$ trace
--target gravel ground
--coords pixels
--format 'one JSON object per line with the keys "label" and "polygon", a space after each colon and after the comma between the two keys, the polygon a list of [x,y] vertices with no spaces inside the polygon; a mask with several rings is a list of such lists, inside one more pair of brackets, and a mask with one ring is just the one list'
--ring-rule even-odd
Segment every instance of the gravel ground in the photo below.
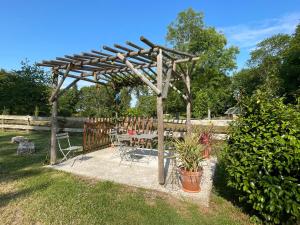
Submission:
{"label": "gravel ground", "polygon": [[203,172],[201,183],[201,191],[198,193],[187,193],[181,190],[181,187],[175,184],[172,185],[170,176],[171,166],[169,159],[165,159],[166,185],[163,186],[158,184],[157,175],[158,175],[157,162],[157,157],[154,152],[153,156],[147,156],[133,162],[125,161],[120,162],[120,158],[116,149],[112,148],[107,148],[105,149],[89,153],[83,156],[78,156],[56,165],[50,166],[46,166],[48,167],[67,172],[100,180],[106,180],[127,185],[138,187],[166,192],[179,198],[189,199],[207,207],[209,206],[209,199],[212,187],[213,177],[217,161],[216,158],[211,158],[202,162]]}

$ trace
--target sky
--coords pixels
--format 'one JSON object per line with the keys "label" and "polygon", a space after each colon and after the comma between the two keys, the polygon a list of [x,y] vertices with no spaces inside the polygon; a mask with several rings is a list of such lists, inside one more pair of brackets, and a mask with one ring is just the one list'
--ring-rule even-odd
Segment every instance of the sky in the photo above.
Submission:
{"label": "sky", "polygon": [[300,0],[251,0],[246,1],[230,0],[223,1],[209,0],[187,0],[149,1],[127,0],[119,1],[83,0],[0,0],[0,67],[8,70],[20,68],[20,62],[26,58],[32,63],[47,59],[54,59],[55,57],[79,53],[93,49],[100,49],[102,45],[112,45],[116,43],[122,44],[129,40],[138,43],[141,34],[156,43],[166,44],[165,39],[168,25],[175,20],[178,13],[190,7],[197,11],[203,12],[205,24],[214,27],[219,31],[225,34],[229,45],[234,45],[240,48],[240,53],[237,58],[238,69],[243,68],[251,50],[255,48],[256,43],[266,38],[278,33],[292,34],[300,20]]}

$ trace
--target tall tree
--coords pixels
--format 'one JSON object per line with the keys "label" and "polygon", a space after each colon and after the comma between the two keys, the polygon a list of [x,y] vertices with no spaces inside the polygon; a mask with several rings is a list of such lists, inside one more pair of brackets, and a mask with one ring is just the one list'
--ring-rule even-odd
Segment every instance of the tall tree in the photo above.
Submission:
{"label": "tall tree", "polygon": [[297,85],[299,89],[299,72],[293,70],[293,63],[297,64],[297,56],[292,59],[288,59],[289,56],[295,56],[294,53],[297,52],[297,34],[293,37],[286,34],[277,34],[264,40],[257,44],[256,48],[250,54],[251,56],[247,63],[248,68],[242,70],[233,76],[233,89],[238,90],[241,95],[249,96],[253,94],[259,89],[265,93],[270,98],[296,93]]}
{"label": "tall tree", "polygon": [[[191,76],[191,86],[193,100],[197,95],[200,96],[199,92],[205,92],[210,86],[214,85],[214,92],[219,92],[226,93],[226,95],[215,95],[218,96],[222,96],[222,98],[217,97],[212,103],[210,98],[212,97],[204,98],[202,102],[206,99],[206,104],[207,106],[211,105],[214,110],[214,115],[222,114],[224,110],[219,107],[214,107],[215,104],[218,104],[225,99],[224,105],[231,97],[231,93],[223,90],[229,88],[230,84],[230,79],[228,75],[232,70],[236,68],[236,55],[239,51],[235,46],[227,47],[227,42],[225,36],[217,31],[212,27],[207,27],[204,23],[203,19],[204,17],[202,12],[196,12],[191,8],[179,13],[175,21],[168,26],[167,40],[174,48],[188,52],[200,56],[200,59],[197,63],[194,71]],[[181,104],[174,107],[174,99],[171,94],[167,101],[167,108],[172,108],[178,110],[184,109]],[[203,115],[203,112],[198,112],[198,110],[205,110],[201,107],[196,105],[200,101],[195,101],[193,109],[193,115],[196,116]],[[183,91],[182,84],[177,84]],[[222,81],[216,84],[216,80]]]}
{"label": "tall tree", "polygon": [[289,101],[293,102],[296,99],[300,97],[300,24],[298,24],[295,33],[292,37],[289,45],[283,55],[284,56],[282,65],[280,73],[280,76],[283,81],[283,87]]}

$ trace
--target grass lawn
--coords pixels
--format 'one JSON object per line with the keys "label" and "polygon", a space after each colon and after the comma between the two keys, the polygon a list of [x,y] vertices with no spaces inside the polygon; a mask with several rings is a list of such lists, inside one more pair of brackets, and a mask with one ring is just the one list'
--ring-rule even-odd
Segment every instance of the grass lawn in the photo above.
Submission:
{"label": "grass lawn", "polygon": [[[45,168],[43,166],[49,148],[50,136],[49,132],[34,132],[29,134],[20,132],[0,132],[0,224],[123,224],[178,224],[182,225],[187,224],[251,224],[248,216],[229,202],[215,193],[211,194],[211,208],[204,208],[194,203],[179,200],[163,193],[125,186],[109,182],[101,182]],[[17,144],[10,144],[10,138],[17,135],[28,136],[36,145],[37,153],[30,155],[17,156],[16,152]],[[81,144],[81,137],[77,135],[71,135],[71,140],[76,144]]]}

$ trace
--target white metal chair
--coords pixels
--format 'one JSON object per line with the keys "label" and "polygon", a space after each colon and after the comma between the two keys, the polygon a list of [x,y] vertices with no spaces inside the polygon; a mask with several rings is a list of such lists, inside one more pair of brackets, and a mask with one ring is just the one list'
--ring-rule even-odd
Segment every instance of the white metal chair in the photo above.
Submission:
{"label": "white metal chair", "polygon": [[[58,143],[59,149],[63,156],[63,159],[61,161],[67,160],[68,155],[72,153],[74,156],[74,152],[79,151],[77,150],[82,150],[82,146],[72,146],[70,142],[69,135],[68,133],[58,133],[60,134],[56,134],[56,136]],[[64,140],[67,142],[63,144],[62,141]],[[82,153],[82,157],[83,159],[83,155]],[[63,147],[66,146],[68,147]]]}
{"label": "white metal chair", "polygon": [[109,134],[110,139],[112,147],[114,147],[118,146],[117,134],[118,134],[116,129],[111,129],[110,133]]}
{"label": "white metal chair", "polygon": [[118,149],[120,158],[120,165],[123,160],[134,162],[133,161],[133,152],[135,151],[135,147],[131,146],[129,146],[129,143],[127,145],[126,143],[131,141],[131,138],[129,137],[124,136],[120,135],[116,135]]}

